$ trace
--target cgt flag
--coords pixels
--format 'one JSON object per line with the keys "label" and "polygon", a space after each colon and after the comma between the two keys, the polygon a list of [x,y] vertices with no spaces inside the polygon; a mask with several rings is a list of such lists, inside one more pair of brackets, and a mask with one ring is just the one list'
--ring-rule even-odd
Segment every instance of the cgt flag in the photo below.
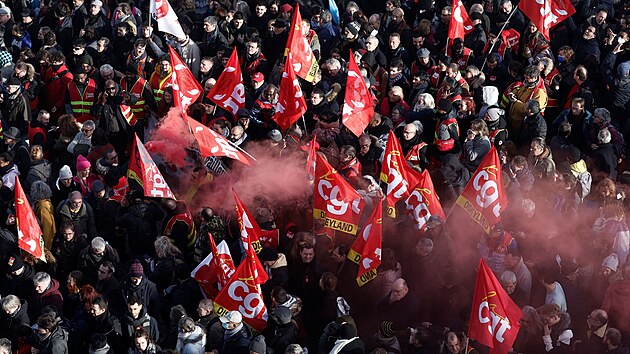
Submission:
{"label": "cgt flag", "polygon": [[127,177],[137,182],[143,188],[145,197],[154,197],[176,199],[166,181],[148,152],[136,134],[133,148],[128,166]]}
{"label": "cgt flag", "polygon": [[358,228],[358,223],[361,209],[363,208],[364,201],[354,189],[320,154],[316,154],[315,186],[313,205],[313,211],[314,219],[323,221],[325,228],[340,231],[352,235],[356,235]]}
{"label": "cgt flag", "polygon": [[[282,130],[286,130],[292,126],[307,110],[306,102],[298,80],[295,73],[292,65],[285,65],[279,89],[279,97],[275,107],[276,111],[272,118],[279,125]],[[289,58],[286,63],[289,63],[293,54],[289,52]]]}
{"label": "cgt flag", "polygon": [[344,102],[342,113],[342,123],[358,137],[360,136],[368,125],[374,114],[374,106],[372,96],[358,67],[351,50],[350,52],[347,81]]}
{"label": "cgt flag", "polygon": [[14,189],[15,193],[15,213],[18,236],[18,247],[42,261],[46,262],[44,254],[44,243],[40,226],[36,217],[25,194],[18,178],[15,178],[15,185]]}
{"label": "cgt flag", "polygon": [[233,188],[232,191],[236,206],[236,210],[239,226],[241,233],[241,242],[244,249],[248,250],[249,245],[251,244],[256,254],[262,250],[262,246],[259,238],[262,233],[261,229],[257,223],[238,196]]}
{"label": "cgt flag", "polygon": [[473,28],[472,22],[463,4],[462,0],[452,0],[452,14],[449,25],[448,37],[451,41],[456,38],[464,38],[464,36],[472,31],[474,27]]}
{"label": "cgt flag", "polygon": [[184,39],[187,37],[182,28],[178,20],[178,17],[168,1],[169,0],[150,0],[150,7],[149,11],[151,14],[155,14],[159,30],[163,32],[171,34],[177,38]]}
{"label": "cgt flag", "polygon": [[211,250],[207,257],[191,272],[191,277],[197,280],[204,293],[207,298],[214,298],[223,287],[227,285],[228,281],[235,272],[235,266],[226,242],[222,241],[217,247],[212,236],[208,234]]}
{"label": "cgt flag", "polygon": [[570,0],[524,0],[519,2],[518,7],[531,21],[544,36],[548,40],[550,39],[549,34],[549,30],[556,25],[572,15],[576,12]]}
{"label": "cgt flag", "polygon": [[199,145],[201,155],[205,157],[210,156],[225,156],[232,159],[237,160],[247,165],[251,165],[250,158],[229,143],[227,139],[190,117],[186,115],[184,116],[187,121],[193,134]]}
{"label": "cgt flag", "polygon": [[387,208],[387,215],[393,218],[396,218],[396,213],[395,204],[401,199],[406,200],[412,192],[412,188],[417,185],[422,179],[421,175],[410,167],[403,155],[401,146],[399,141],[392,129],[389,133],[386,148],[384,154],[384,159],[380,176],[381,181],[387,184],[386,194]]}
{"label": "cgt flag", "polygon": [[377,269],[381,263],[382,239],[382,201],[379,201],[376,206],[373,212],[369,223],[364,227],[360,237],[357,238],[348,253],[348,258],[359,266],[356,280],[359,286],[363,286],[368,282],[376,278],[377,274]]}
{"label": "cgt flag", "polygon": [[224,70],[219,77],[216,83],[207,94],[206,97],[221,107],[229,111],[236,118],[238,110],[245,107],[245,87],[243,83],[243,79],[240,65],[238,59],[238,54],[235,47]]}
{"label": "cgt flag", "polygon": [[431,179],[430,175],[426,169],[421,174],[421,180],[415,187],[405,201],[406,209],[411,212],[411,216],[418,230],[424,230],[426,224],[431,216],[434,215],[440,216],[444,220],[446,219],[445,215]]}
{"label": "cgt flag", "polygon": [[203,89],[199,83],[174,49],[169,46],[169,52],[171,59],[171,65],[173,69],[171,79],[172,81],[173,97],[175,107],[181,107],[182,112],[186,112],[187,108],[196,101],[203,91]]}
{"label": "cgt flag", "polygon": [[483,259],[480,259],[478,270],[468,333],[468,337],[490,348],[490,354],[508,354],[517,336],[520,326],[519,320],[522,316],[522,311],[512,300],[505,291],[493,273],[486,264]]}
{"label": "cgt flag", "polygon": [[508,201],[503,184],[500,160],[495,146],[493,146],[483,160],[466,186],[463,192],[458,198],[456,203],[460,206],[488,233],[491,229],[500,219],[502,211],[507,207]]}
{"label": "cgt flag", "polygon": [[287,55],[296,75],[312,83],[319,68],[318,64],[306,35],[303,31],[305,28],[302,22],[302,18],[299,9],[299,4],[296,2],[293,17],[287,47],[285,50],[286,57]]}

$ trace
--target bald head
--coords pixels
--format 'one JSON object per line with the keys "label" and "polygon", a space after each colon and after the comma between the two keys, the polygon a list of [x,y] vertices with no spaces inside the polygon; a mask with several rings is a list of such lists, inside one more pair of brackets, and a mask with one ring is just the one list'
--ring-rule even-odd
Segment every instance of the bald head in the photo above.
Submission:
{"label": "bald head", "polygon": [[394,281],[394,282],[392,286],[392,290],[390,294],[390,301],[393,302],[402,300],[408,293],[408,287],[406,282],[403,278],[399,278]]}
{"label": "bald head", "polygon": [[418,129],[416,125],[412,123],[411,123],[404,125],[403,135],[403,139],[408,141],[414,139],[418,131]]}

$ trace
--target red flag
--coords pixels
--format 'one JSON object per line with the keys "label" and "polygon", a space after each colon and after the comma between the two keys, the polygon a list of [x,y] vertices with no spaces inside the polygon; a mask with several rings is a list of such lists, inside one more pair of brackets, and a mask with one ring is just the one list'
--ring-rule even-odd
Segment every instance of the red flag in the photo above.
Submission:
{"label": "red flag", "polygon": [[231,144],[230,144],[228,140],[211,129],[193,119],[193,118],[184,115],[189,124],[192,132],[199,145],[201,154],[204,156],[225,156],[229,158],[237,160],[247,165],[251,165],[250,158]]}
{"label": "red flag", "polygon": [[314,219],[324,221],[324,227],[354,235],[357,233],[360,210],[362,209],[364,202],[360,196],[354,189],[320,154],[316,154],[316,162],[315,185],[313,207]]}
{"label": "red flag", "polygon": [[318,64],[308,40],[303,32],[304,28],[301,15],[299,9],[299,5],[297,2],[293,14],[291,28],[285,53],[288,57],[288,62],[291,64],[296,75],[310,82],[313,82],[315,75],[319,69]]}
{"label": "red flag", "polygon": [[518,7],[536,26],[537,28],[544,36],[548,40],[550,39],[549,34],[549,30],[556,25],[572,15],[576,12],[570,1],[571,0],[528,0],[526,1],[520,1]]}
{"label": "red flag", "polygon": [[127,122],[130,126],[134,126],[136,124],[137,120],[135,116],[132,111],[131,107],[123,104],[120,104],[120,109],[123,116]]}
{"label": "red flag", "polygon": [[483,259],[481,259],[478,267],[478,271],[468,333],[468,338],[477,340],[480,343],[490,348],[490,353],[497,354],[507,354],[510,350],[517,336],[520,326],[519,320],[522,316],[522,312],[519,307],[515,304],[505,291],[495,276],[485,263]]}
{"label": "red flag", "polygon": [[423,170],[421,174],[422,178],[412,191],[409,196],[405,201],[407,210],[411,211],[411,216],[418,230],[424,230],[426,224],[431,216],[434,215],[440,216],[442,220],[447,219],[440,203],[430,176],[427,170]]}
{"label": "red flag", "polygon": [[245,88],[243,84],[243,79],[236,49],[236,47],[233,51],[223,72],[219,77],[216,83],[209,92],[206,97],[221,107],[232,113],[236,118],[238,110],[245,107]]}
{"label": "red flag", "polygon": [[36,257],[46,262],[44,254],[44,243],[40,226],[38,221],[23,190],[20,182],[18,178],[15,178],[15,213],[18,236],[18,247]]}
{"label": "red flag", "polygon": [[[244,259],[238,267],[227,285],[222,289],[214,300],[215,308],[215,313],[219,316],[223,316],[229,311],[239,311],[243,316],[244,322],[256,330],[260,332],[266,327],[266,322],[268,317],[268,313],[264,303],[260,287],[257,282],[257,276],[254,268],[252,268],[249,259]],[[247,258],[252,256],[248,253]]]}
{"label": "red flag", "polygon": [[282,130],[287,130],[294,123],[305,113],[307,108],[305,99],[298,80],[294,71],[292,65],[285,65],[280,84],[278,101],[276,105],[276,110],[273,116],[274,121],[280,126]]}
{"label": "red flag", "polygon": [[169,52],[171,59],[171,64],[173,69],[171,79],[172,84],[174,105],[177,107],[181,107],[182,112],[186,112],[187,108],[196,101],[203,91],[203,89],[195,78],[190,70],[173,48],[169,46]]}
{"label": "red flag", "polygon": [[127,177],[134,180],[143,187],[144,195],[150,197],[170,198],[175,200],[175,197],[154,161],[136,134],[134,146],[130,158],[127,174]]}
{"label": "red flag", "polygon": [[129,185],[126,176],[122,176],[119,180],[117,185],[111,188],[113,192],[110,198],[120,203],[122,200],[127,194],[129,190]]}
{"label": "red flag", "polygon": [[316,134],[315,134],[312,139],[307,145],[308,149],[307,163],[306,170],[308,174],[308,175],[312,176],[316,175],[315,174],[316,154],[320,147],[316,140]]}
{"label": "red flag", "polygon": [[395,219],[396,215],[395,205],[398,200],[402,199],[404,200],[408,198],[414,186],[418,185],[422,178],[421,175],[410,167],[403,155],[401,146],[399,141],[392,129],[389,133],[380,176],[381,181],[387,184],[386,195],[387,207],[387,215]]}
{"label": "red flag", "polygon": [[250,243],[257,254],[262,250],[262,246],[258,237],[262,234],[262,231],[257,223],[238,196],[233,188],[232,191],[236,205],[236,209],[241,235],[241,242],[245,250],[247,250]]}
{"label": "red flag", "polygon": [[465,7],[464,6],[461,0],[452,0],[452,13],[449,26],[448,37],[451,41],[455,38],[464,38],[464,36],[472,31],[474,27]]}
{"label": "red flag", "polygon": [[212,236],[208,234],[211,250],[207,257],[191,272],[191,277],[197,280],[207,298],[214,298],[218,293],[228,282],[231,277],[235,272],[235,267],[227,244],[224,240],[217,247]]}
{"label": "red flag", "polygon": [[382,201],[378,201],[369,222],[364,228],[360,236],[355,241],[348,254],[348,258],[360,266],[359,267],[356,280],[359,286],[362,286],[371,280],[375,279],[377,275],[377,269],[381,263],[382,239]]}
{"label": "red flag", "polygon": [[456,203],[462,207],[488,234],[492,227],[500,220],[501,212],[507,207],[508,201],[502,180],[501,166],[498,154],[495,146],[492,147],[479,166],[473,175],[465,188],[464,192],[459,197]]}
{"label": "red flag", "polygon": [[342,123],[357,136],[361,135],[374,115],[374,106],[372,96],[358,67],[351,50],[348,68],[348,74],[344,102],[342,113]]}

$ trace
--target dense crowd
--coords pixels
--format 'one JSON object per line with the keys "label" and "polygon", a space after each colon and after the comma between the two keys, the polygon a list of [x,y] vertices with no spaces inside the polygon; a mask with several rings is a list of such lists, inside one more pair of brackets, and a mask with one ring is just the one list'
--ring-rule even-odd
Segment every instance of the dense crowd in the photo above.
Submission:
{"label": "dense crowd", "polygon": [[[513,353],[630,353],[630,230],[626,218],[630,169],[626,153],[630,130],[630,2],[615,0],[572,0],[576,13],[551,28],[549,39],[518,8],[517,0],[462,0],[474,28],[462,38],[448,38],[453,3],[444,0],[328,1],[234,0],[171,0],[186,38],[160,32],[149,12],[149,1],[83,0],[6,0],[0,7],[1,143],[0,152],[0,261],[0,353],[213,353],[217,354],[264,353],[471,353],[489,350],[466,337],[477,262],[482,257],[523,314]],[[217,244],[225,240],[237,265],[245,254],[231,200],[218,200],[209,192],[221,177],[246,175],[249,168],[225,157],[201,156],[197,147],[171,144],[168,151],[183,150],[186,166],[180,165],[164,150],[150,149],[178,200],[146,197],[141,187],[130,180],[127,194],[122,192],[135,133],[149,147],[159,127],[180,116],[173,102],[171,46],[206,91],[188,109],[187,114],[262,161],[304,160],[312,137],[319,153],[361,194],[371,209],[388,191],[380,182],[384,150],[391,130],[400,141],[405,160],[417,171],[428,170],[447,218],[432,216],[423,230],[417,230],[402,200],[395,206],[397,218],[383,217],[383,246],[377,278],[360,287],[356,283],[357,266],[346,258],[356,236],[330,230],[312,217],[312,187],[304,177],[304,194],[289,202],[264,193],[245,201],[262,230],[277,230],[278,245],[265,245],[258,255],[270,278],[261,288],[268,315],[267,327],[260,333],[249,326],[242,308],[218,316],[211,296],[207,297],[190,273],[210,252],[208,232]],[[305,35],[320,66],[312,82],[299,79],[309,109],[293,126],[283,132],[274,120],[292,19],[298,3]],[[498,148],[509,206],[487,235],[454,203],[492,146]],[[354,58],[373,97],[375,114],[358,138],[341,123],[350,54]],[[237,50],[245,87],[245,105],[234,115],[205,96],[221,76],[233,50]],[[19,248],[14,193],[18,179],[42,228],[45,262]],[[360,228],[371,213],[363,210]]]}

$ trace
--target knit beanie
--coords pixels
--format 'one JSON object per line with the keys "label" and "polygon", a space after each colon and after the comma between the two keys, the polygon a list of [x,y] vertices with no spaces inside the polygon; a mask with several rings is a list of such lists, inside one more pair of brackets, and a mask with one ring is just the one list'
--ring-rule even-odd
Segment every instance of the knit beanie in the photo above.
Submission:
{"label": "knit beanie", "polygon": [[610,268],[613,272],[617,272],[619,263],[619,260],[617,254],[613,253],[612,253],[604,259],[601,265],[603,267]]}
{"label": "knit beanie", "polygon": [[78,171],[82,171],[87,169],[91,167],[91,163],[82,155],[78,155],[76,162],[76,170]]}
{"label": "knit beanie", "polygon": [[69,166],[65,165],[60,169],[59,174],[59,180],[69,179],[73,177],[72,171],[71,170]]}

